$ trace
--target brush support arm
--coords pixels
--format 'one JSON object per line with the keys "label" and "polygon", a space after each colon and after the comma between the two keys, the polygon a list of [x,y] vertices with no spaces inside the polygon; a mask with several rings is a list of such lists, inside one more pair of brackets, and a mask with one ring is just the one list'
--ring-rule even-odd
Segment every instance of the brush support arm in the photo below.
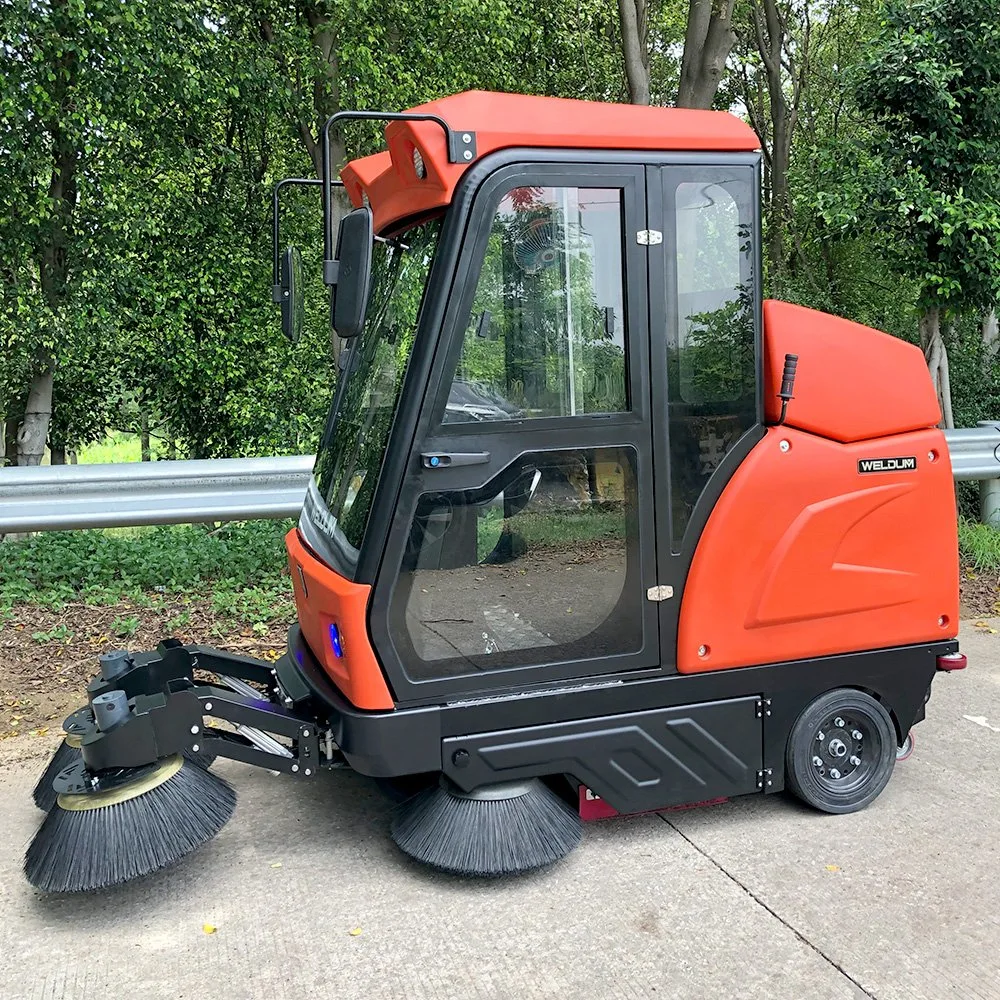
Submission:
{"label": "brush support arm", "polygon": [[[87,772],[98,775],[121,769],[140,768],[177,753],[210,753],[299,777],[313,777],[321,765],[340,764],[343,760],[298,691],[293,696],[283,691],[270,664],[218,650],[184,645],[173,639],[161,642],[155,653],[115,654],[116,671],[104,671],[88,685],[90,705],[67,718],[65,726],[81,739],[81,751]],[[94,708],[112,695],[127,699],[128,710],[117,715],[113,724],[97,725]],[[222,684],[198,684],[195,677],[196,669],[218,674]],[[206,725],[206,717],[224,720],[238,728],[236,733]],[[266,693],[249,685],[264,686]],[[291,741],[288,746],[274,737]]]}

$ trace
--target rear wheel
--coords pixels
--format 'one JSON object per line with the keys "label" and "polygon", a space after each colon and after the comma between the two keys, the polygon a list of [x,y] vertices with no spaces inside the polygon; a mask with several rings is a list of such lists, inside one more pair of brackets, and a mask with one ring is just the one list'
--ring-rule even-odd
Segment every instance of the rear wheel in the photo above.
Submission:
{"label": "rear wheel", "polygon": [[839,814],[853,812],[864,808],[880,794],[890,778],[896,759],[897,738],[893,722],[884,706],[868,694],[851,689],[837,689],[819,696],[801,714],[791,730],[786,751],[786,780],[791,791],[808,804],[825,812]]}

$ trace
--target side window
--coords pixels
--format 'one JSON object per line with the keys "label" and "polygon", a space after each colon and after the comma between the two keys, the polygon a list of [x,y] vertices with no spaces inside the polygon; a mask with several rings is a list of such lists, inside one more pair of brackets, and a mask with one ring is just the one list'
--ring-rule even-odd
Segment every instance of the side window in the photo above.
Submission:
{"label": "side window", "polygon": [[740,436],[756,422],[755,314],[752,239],[752,177],[748,170],[734,172],[717,180],[680,181],[673,190],[675,277],[669,364],[669,411],[671,450],[672,549],[678,552],[689,518],[710,476]]}
{"label": "side window", "polygon": [[390,629],[407,673],[417,681],[540,663],[633,653],[641,647],[644,598],[638,585],[640,557],[635,449],[628,447],[526,452],[480,489],[429,493],[420,497],[391,603]]}
{"label": "side window", "polygon": [[496,212],[444,418],[446,422],[492,421],[628,411],[623,270],[623,195],[620,189],[561,187],[519,187],[507,193]]}

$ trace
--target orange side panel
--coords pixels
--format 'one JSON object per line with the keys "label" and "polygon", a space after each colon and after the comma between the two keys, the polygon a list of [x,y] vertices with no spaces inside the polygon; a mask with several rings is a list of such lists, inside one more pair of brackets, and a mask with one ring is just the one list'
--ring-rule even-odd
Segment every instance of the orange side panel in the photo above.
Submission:
{"label": "orange side panel", "polygon": [[[300,627],[307,644],[335,685],[355,707],[371,710],[393,709],[394,704],[383,674],[370,643],[367,628],[367,609],[371,588],[345,579],[314,557],[303,544],[297,530],[293,528],[286,536],[286,545]],[[342,657],[334,655],[330,638],[330,624],[336,624],[340,634]]]}
{"label": "orange side panel", "polygon": [[[694,556],[680,610],[677,659],[679,671],[685,673],[761,664],[952,638],[958,629],[958,562],[954,485],[944,436],[937,428],[859,443],[838,443],[786,427],[772,427],[731,479],[709,519]],[[915,471],[859,473],[859,459],[916,457]]]}
{"label": "orange side panel", "polygon": [[[478,160],[496,150],[513,147],[715,151],[751,151],[759,149],[759,141],[753,130],[736,116],[722,112],[604,103],[525,95],[471,91],[450,96],[409,110],[440,115],[454,131],[476,133],[476,157],[458,164],[449,163],[444,131],[434,123],[393,121],[384,130],[389,151],[349,163],[341,173],[354,205],[361,205],[363,192],[368,197],[375,217],[375,229],[383,234],[397,222],[447,206],[463,173]],[[426,178],[417,177],[413,154],[417,149],[426,168]]]}
{"label": "orange side panel", "polygon": [[786,425],[846,443],[907,432],[936,425],[940,419],[940,409],[921,351],[913,345],[863,325],[800,306],[771,300],[764,302],[765,383],[764,390],[766,421],[775,424],[780,414],[779,392],[785,353],[797,354],[799,359],[793,399],[787,407]]}

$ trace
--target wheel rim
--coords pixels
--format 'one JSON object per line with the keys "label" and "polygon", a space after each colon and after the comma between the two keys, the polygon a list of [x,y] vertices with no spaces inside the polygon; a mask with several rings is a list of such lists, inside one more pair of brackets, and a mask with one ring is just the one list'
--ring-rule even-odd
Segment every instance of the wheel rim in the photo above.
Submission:
{"label": "wheel rim", "polygon": [[814,736],[811,756],[812,774],[817,784],[829,792],[840,795],[853,793],[868,781],[877,769],[882,750],[881,736],[870,718],[855,710],[831,713],[817,729]]}
{"label": "wheel rim", "polygon": [[896,753],[896,757],[897,761],[906,760],[912,752],[913,748],[913,738],[912,733],[908,733],[902,745],[897,748]]}

